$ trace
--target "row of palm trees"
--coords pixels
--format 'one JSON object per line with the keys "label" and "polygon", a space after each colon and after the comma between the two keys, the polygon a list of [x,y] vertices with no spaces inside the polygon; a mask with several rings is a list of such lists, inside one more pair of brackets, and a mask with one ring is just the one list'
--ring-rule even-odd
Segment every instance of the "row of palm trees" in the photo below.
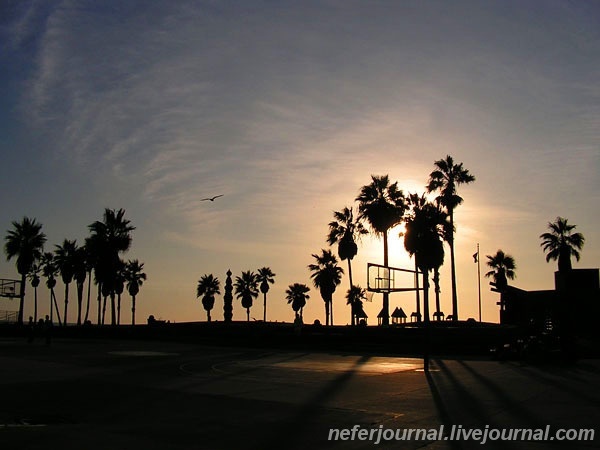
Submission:
{"label": "row of palm trees", "polygon": [[[59,324],[67,325],[70,285],[75,280],[77,295],[77,326],[89,321],[91,286],[93,280],[97,287],[97,324],[104,324],[108,297],[110,300],[111,325],[120,324],[121,296],[126,287],[132,299],[132,324],[135,324],[136,297],[140,288],[147,277],[143,270],[144,265],[136,259],[125,261],[120,256],[130,249],[132,241],[131,232],[135,229],[125,217],[125,209],[115,210],[106,208],[103,215],[103,220],[94,222],[88,226],[90,235],[81,246],[74,240],[65,239],[61,244],[55,246],[54,252],[44,251],[44,245],[48,239],[42,231],[42,225],[34,219],[24,217],[20,222],[14,221],[5,238],[5,253],[8,260],[16,258],[17,271],[21,275],[18,323],[23,324],[23,316],[26,282],[28,278],[34,290],[34,320],[37,321],[38,304],[37,299],[37,289],[43,276],[46,280],[46,285],[50,293],[50,315],[52,321],[55,312]],[[64,307],[62,319],[54,290],[59,275],[64,283]],[[88,281],[87,300],[83,314],[83,296],[86,280]]]}

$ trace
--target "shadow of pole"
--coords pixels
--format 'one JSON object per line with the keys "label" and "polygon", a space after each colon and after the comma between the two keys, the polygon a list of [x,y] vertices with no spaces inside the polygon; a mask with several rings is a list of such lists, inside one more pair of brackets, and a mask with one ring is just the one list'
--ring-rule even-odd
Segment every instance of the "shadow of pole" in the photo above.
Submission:
{"label": "shadow of pole", "polygon": [[[269,434],[268,438],[261,442],[256,443],[252,448],[257,450],[286,448],[288,449],[303,445],[298,438],[303,435],[311,423],[317,416],[319,411],[327,401],[335,397],[357,372],[361,366],[365,364],[370,358],[370,356],[363,356],[355,362],[352,367],[330,381],[306,402],[294,413],[274,432]],[[283,445],[284,442],[288,444]]]}

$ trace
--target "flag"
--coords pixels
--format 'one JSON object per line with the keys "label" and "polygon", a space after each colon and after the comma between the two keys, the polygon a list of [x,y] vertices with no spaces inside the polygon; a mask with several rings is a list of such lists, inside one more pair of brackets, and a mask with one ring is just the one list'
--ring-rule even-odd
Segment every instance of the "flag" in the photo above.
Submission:
{"label": "flag", "polygon": [[478,252],[474,253],[476,254],[473,254],[474,263],[477,263],[478,261]]}

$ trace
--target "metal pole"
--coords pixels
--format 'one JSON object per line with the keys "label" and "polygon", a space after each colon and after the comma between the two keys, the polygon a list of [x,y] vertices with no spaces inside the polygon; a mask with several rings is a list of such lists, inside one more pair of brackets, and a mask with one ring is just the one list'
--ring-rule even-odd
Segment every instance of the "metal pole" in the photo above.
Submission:
{"label": "metal pole", "polygon": [[481,297],[481,287],[480,266],[480,247],[478,242],[477,245],[477,254],[478,274],[478,291],[479,311],[479,321],[481,324],[482,320]]}

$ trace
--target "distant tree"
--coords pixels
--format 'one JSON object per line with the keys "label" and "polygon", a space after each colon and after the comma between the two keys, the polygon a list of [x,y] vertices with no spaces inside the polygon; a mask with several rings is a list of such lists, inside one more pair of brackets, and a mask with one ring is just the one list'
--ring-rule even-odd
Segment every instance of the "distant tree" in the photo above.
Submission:
{"label": "distant tree", "polygon": [[[358,246],[356,241],[363,235],[368,234],[362,223],[359,219],[354,217],[352,208],[345,207],[340,211],[334,211],[333,215],[335,220],[329,223],[329,233],[327,237],[327,241],[329,245],[338,244],[338,255],[342,261],[347,259],[348,263],[348,273],[350,288],[353,286],[352,273],[352,266],[351,262],[358,252]],[[355,325],[354,316],[352,312],[352,325]]]}
{"label": "distant tree", "polygon": [[260,284],[260,290],[264,297],[263,319],[266,323],[267,298],[267,294],[270,288],[269,284],[273,284],[275,282],[274,278],[276,274],[268,267],[263,267],[257,271],[257,280]]}
{"label": "distant tree", "polygon": [[[429,272],[441,266],[444,258],[443,241],[445,235],[450,224],[446,221],[447,215],[438,206],[430,203],[425,203],[424,205],[416,207],[414,206],[409,216],[406,220],[406,231],[404,234],[404,244],[405,248],[410,255],[414,256],[418,267],[424,275],[424,295],[423,304],[424,320],[429,323]],[[439,304],[437,307],[439,313]]]}
{"label": "distant tree", "polygon": [[247,321],[250,321],[250,309],[253,305],[253,301],[258,295],[258,282],[257,275],[252,271],[242,272],[242,275],[237,277],[234,286],[237,298],[241,300],[242,306],[247,310]]}
{"label": "distant tree", "polygon": [[549,231],[540,235],[542,241],[541,245],[546,253],[546,261],[554,260],[558,260],[558,271],[563,272],[572,270],[571,256],[575,257],[577,261],[581,260],[579,251],[583,247],[585,240],[584,236],[580,232],[572,233],[576,226],[568,224],[568,218],[557,217],[555,222],[548,224]]}
{"label": "distant tree", "polygon": [[104,212],[102,221],[96,221],[88,226],[91,235],[88,241],[90,245],[90,250],[96,253],[95,262],[95,268],[96,280],[101,286],[101,291],[106,303],[106,299],[109,295],[111,299],[111,322],[114,326],[116,322],[115,287],[117,274],[121,260],[119,254],[125,252],[130,248],[132,240],[131,233],[136,228],[130,225],[130,221],[124,217],[126,213],[124,209],[115,210],[106,208]]}
{"label": "distant tree", "polygon": [[20,291],[19,295],[20,299],[18,317],[18,324],[23,325],[23,320],[24,302],[25,294],[26,278],[32,267],[41,256],[44,244],[46,241],[46,236],[42,231],[42,225],[35,220],[25,217],[20,222],[12,221],[12,229],[8,230],[5,239],[5,245],[4,249],[8,261],[16,257],[16,267],[18,272],[21,276]]}
{"label": "distant tree", "polygon": [[132,297],[132,325],[135,325],[136,297],[139,292],[139,288],[143,285],[143,282],[147,279],[147,275],[143,271],[144,263],[140,263],[137,259],[127,261],[125,265],[124,276],[126,283],[126,287],[130,296]]}
{"label": "distant tree", "polygon": [[333,296],[337,286],[341,283],[341,277],[343,273],[343,269],[337,265],[337,259],[330,250],[326,250],[322,249],[321,255],[313,254],[312,255],[316,262],[307,266],[312,273],[311,278],[316,289],[319,289],[321,296],[325,303],[326,319],[326,325],[333,324],[333,320],[330,315]]}
{"label": "distant tree", "polygon": [[41,270],[39,264],[33,264],[30,271],[27,275],[31,284],[34,289],[34,322],[37,323],[38,308],[38,304],[37,287],[39,286],[40,280],[39,274]]}
{"label": "distant tree", "polygon": [[302,317],[303,315],[303,309],[306,304],[306,301],[310,298],[308,294],[310,288],[304,284],[296,283],[290,285],[286,291],[285,290],[287,303],[291,305],[294,312]]}
{"label": "distant tree", "polygon": [[366,290],[357,285],[353,285],[347,292],[346,297],[347,301],[347,305],[350,305],[352,315],[351,322],[353,325],[359,321],[357,316],[363,309],[363,302],[366,298]]}
{"label": "distant tree", "polygon": [[497,250],[496,255],[486,255],[488,260],[486,264],[491,270],[485,274],[485,277],[493,277],[496,287],[501,291],[505,289],[507,285],[507,279],[514,279],[516,275],[515,274],[516,265],[513,257],[505,253],[501,250]]}
{"label": "distant tree", "polygon": [[[388,231],[400,223],[407,208],[406,200],[402,191],[398,187],[397,182],[391,183],[388,175],[380,176],[371,175],[372,182],[368,185],[362,187],[356,200],[358,203],[359,219],[364,220],[368,222],[373,233],[383,237],[384,253],[384,266],[388,267]],[[382,321],[383,325],[389,325],[389,293],[383,293],[383,309],[384,315]]]}
{"label": "distant tree", "polygon": [[215,301],[215,295],[220,294],[220,283],[218,279],[211,274],[203,275],[198,282],[197,289],[197,298],[200,298],[202,295],[202,302],[203,306],[207,313],[207,321],[210,322],[211,320],[211,316],[210,311],[213,309]]}
{"label": "distant tree", "polygon": [[224,302],[223,311],[224,309],[224,322],[228,323],[232,321],[233,313],[233,296],[232,294],[233,290],[232,273],[229,269],[226,273],[226,278],[223,298]]}
{"label": "distant tree", "polygon": [[78,248],[77,245],[76,240],[72,240],[64,239],[64,240],[62,245],[56,245],[55,256],[55,261],[65,287],[63,324],[66,326],[68,321],[67,317],[69,297],[69,286],[72,281],[74,274],[76,253]]}
{"label": "distant tree", "polygon": [[58,306],[54,290],[55,285],[56,287],[56,277],[59,272],[54,259],[54,253],[50,252],[44,252],[40,259],[40,266],[42,270],[42,274],[46,279],[46,285],[50,292],[50,318],[53,322],[53,312],[55,308],[56,310],[59,326],[61,324],[61,320]]}

